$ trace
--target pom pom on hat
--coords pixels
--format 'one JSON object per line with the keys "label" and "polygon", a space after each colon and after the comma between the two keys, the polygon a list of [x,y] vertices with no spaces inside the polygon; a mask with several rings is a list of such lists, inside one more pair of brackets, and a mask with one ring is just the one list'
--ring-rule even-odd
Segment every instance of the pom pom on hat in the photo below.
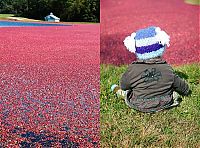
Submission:
{"label": "pom pom on hat", "polygon": [[136,50],[135,45],[135,39],[134,39],[136,35],[136,34],[134,31],[131,35],[131,36],[126,37],[124,41],[123,40],[125,47],[126,45],[126,47],[130,52],[135,53]]}
{"label": "pom pom on hat", "polygon": [[169,47],[170,46],[169,41],[170,43],[170,35],[169,37],[165,31],[161,31],[160,27],[157,27],[155,30],[157,34],[158,35],[156,35],[158,39],[163,46],[166,45]]}
{"label": "pom pom on hat", "polygon": [[166,48],[166,44],[169,47],[170,38],[165,31],[163,31],[158,27],[152,26],[147,28],[138,30],[138,31],[132,33],[131,36],[126,37],[124,41],[124,44],[129,51],[136,54],[137,58],[143,60],[144,60],[157,57],[162,55]]}

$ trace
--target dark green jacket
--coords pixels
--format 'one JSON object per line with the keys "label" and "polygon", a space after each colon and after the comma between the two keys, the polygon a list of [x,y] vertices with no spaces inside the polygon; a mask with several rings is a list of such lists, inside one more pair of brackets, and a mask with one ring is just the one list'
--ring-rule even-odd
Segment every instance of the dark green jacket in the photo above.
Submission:
{"label": "dark green jacket", "polygon": [[123,90],[129,90],[127,96],[126,101],[130,107],[131,107],[143,112],[153,112],[162,109],[167,108],[173,103],[173,99],[172,97],[173,91],[175,91],[182,95],[188,95],[189,91],[189,87],[187,83],[174,73],[174,72],[171,66],[169,66],[166,62],[161,59],[152,59],[150,60],[143,61],[137,60],[139,61],[134,62],[130,65],[129,66],[127,70],[123,75],[120,82],[122,91]]}

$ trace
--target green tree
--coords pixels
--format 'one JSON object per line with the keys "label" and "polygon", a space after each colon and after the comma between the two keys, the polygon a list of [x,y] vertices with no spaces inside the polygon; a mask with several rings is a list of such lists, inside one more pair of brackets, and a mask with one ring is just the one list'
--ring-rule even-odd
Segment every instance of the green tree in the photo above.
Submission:
{"label": "green tree", "polygon": [[0,13],[15,13],[14,9],[13,8],[13,1],[15,0],[4,0],[0,1]]}
{"label": "green tree", "polygon": [[45,16],[52,12],[57,16],[61,18],[62,21],[84,21],[99,22],[100,16],[100,4],[99,0],[36,0],[1,0],[0,3],[0,13],[13,13],[22,16],[37,19],[41,19],[43,20]]}
{"label": "green tree", "polygon": [[86,21],[99,22],[100,16],[100,4],[99,0],[85,0],[84,5],[85,7],[83,11],[85,11],[81,14],[83,14],[82,18]]}

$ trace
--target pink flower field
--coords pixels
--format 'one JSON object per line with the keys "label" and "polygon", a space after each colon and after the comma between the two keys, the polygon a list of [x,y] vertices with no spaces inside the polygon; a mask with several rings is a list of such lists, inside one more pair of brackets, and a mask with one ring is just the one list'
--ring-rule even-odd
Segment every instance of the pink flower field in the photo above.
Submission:
{"label": "pink flower field", "polygon": [[118,65],[123,64],[127,64],[134,60],[135,60],[135,56],[127,51],[124,46],[123,43],[124,38],[129,35],[136,30],[150,26],[157,26],[166,31],[170,36],[170,42],[171,46],[165,51],[164,58],[171,64],[187,64],[196,62],[200,62],[199,37],[199,20],[200,12],[199,6],[185,4],[183,0],[121,0],[101,0],[101,48],[100,52],[101,58],[101,63],[110,64],[114,64]]}
{"label": "pink flower field", "polygon": [[100,80],[99,71],[100,62],[99,55],[99,24],[82,25],[77,25],[61,27],[8,27],[0,28],[0,147],[54,147],[99,147],[99,142],[100,138],[99,131],[99,78]]}

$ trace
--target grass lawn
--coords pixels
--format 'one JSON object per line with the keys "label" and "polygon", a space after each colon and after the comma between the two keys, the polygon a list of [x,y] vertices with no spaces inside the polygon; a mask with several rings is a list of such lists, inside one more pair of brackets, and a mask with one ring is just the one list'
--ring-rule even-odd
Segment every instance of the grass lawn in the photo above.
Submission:
{"label": "grass lawn", "polygon": [[118,83],[122,73],[126,70],[127,66],[116,67],[109,65],[101,65],[101,93],[100,95],[101,107],[100,111],[101,115],[100,119],[101,127],[101,147],[115,147],[119,148],[144,147],[183,147],[181,148],[188,147],[193,148],[200,147],[200,83],[200,64],[194,64],[190,65],[180,66],[174,68],[177,74],[186,79],[190,86],[193,92],[190,97],[184,97],[180,107],[174,108],[170,110],[159,112],[155,114],[151,114],[138,112],[132,109],[125,105],[123,99],[118,98],[110,92],[110,86],[114,83]]}
{"label": "grass lawn", "polygon": [[11,14],[0,14],[0,19],[7,19],[9,17],[13,17],[15,15]]}
{"label": "grass lawn", "polygon": [[197,5],[200,5],[200,1],[198,0],[185,0],[186,3]]}
{"label": "grass lawn", "polygon": [[13,14],[0,14],[0,19],[3,20],[12,20],[25,21],[41,21],[39,20],[30,19],[22,17],[18,17]]}

